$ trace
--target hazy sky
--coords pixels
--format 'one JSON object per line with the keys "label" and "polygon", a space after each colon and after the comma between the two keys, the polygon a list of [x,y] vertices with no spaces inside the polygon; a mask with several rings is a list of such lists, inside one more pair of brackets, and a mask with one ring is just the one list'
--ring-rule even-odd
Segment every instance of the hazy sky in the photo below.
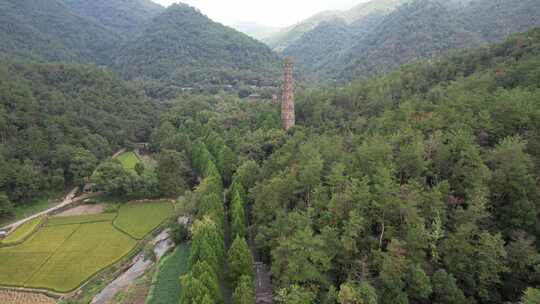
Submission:
{"label": "hazy sky", "polygon": [[265,25],[280,27],[291,25],[324,10],[333,9],[348,9],[359,3],[368,1],[366,0],[181,0],[152,0],[165,6],[178,2],[183,2],[195,7],[214,20],[229,25],[241,22],[254,22]]}

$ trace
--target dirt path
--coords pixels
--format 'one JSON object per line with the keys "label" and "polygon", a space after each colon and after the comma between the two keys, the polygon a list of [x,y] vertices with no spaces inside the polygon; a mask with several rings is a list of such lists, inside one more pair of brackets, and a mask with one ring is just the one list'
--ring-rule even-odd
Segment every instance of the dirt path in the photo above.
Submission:
{"label": "dirt path", "polygon": [[255,282],[256,284],[256,304],[273,304],[272,295],[272,289],[270,273],[265,264],[261,262],[254,262],[256,278]]}
{"label": "dirt path", "polygon": [[26,222],[36,218],[53,212],[61,209],[71,204],[93,197],[97,196],[101,194],[100,192],[84,194],[77,197],[74,196],[78,190],[77,186],[69,192],[61,203],[55,206],[35,214],[31,216],[1,228],[1,230],[14,231],[18,227]]}
{"label": "dirt path", "polygon": [[[146,271],[153,263],[151,260],[144,261],[144,254],[142,253],[134,258],[132,266],[101,291],[98,295],[95,296],[91,303],[94,304],[106,304],[111,303],[117,293],[126,288]],[[174,246],[169,237],[169,233],[166,229],[156,237],[153,241],[155,245],[153,250],[158,261],[168,250]]]}
{"label": "dirt path", "polygon": [[[79,202],[88,198],[94,197],[102,194],[101,192],[89,193],[84,194],[79,196],[75,196],[79,188],[75,187],[66,195],[63,201],[59,204],[55,206],[23,219],[16,222],[0,228],[0,230],[12,232],[18,227],[26,222],[36,218],[53,212],[63,208],[73,203]],[[121,149],[114,154],[111,158],[115,158],[127,150],[125,149]]]}
{"label": "dirt path", "polygon": [[116,158],[123,153],[126,152],[126,149],[122,149],[113,154],[111,158],[114,159]]}
{"label": "dirt path", "polygon": [[80,205],[76,207],[67,210],[55,215],[55,216],[60,217],[70,216],[85,215],[101,214],[105,208],[105,204],[95,204],[91,205]]}
{"label": "dirt path", "polygon": [[249,245],[254,261],[255,280],[256,294],[256,304],[272,304],[273,300],[271,274],[266,264],[263,263],[255,244],[255,235],[256,233],[254,225],[248,228]]}

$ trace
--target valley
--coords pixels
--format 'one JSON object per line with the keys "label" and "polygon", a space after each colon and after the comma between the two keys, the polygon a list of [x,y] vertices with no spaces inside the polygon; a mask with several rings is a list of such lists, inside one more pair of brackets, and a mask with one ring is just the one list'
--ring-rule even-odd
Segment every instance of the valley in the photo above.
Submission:
{"label": "valley", "polygon": [[[540,304],[540,47],[540,3],[535,0],[362,0],[343,11],[328,0],[327,9],[293,25],[280,28],[263,26],[256,17],[274,12],[257,12],[235,0],[217,5],[222,11],[197,9],[209,4],[196,1],[163,5],[149,0],[0,0],[0,224],[0,302],[4,304],[360,304]],[[275,24],[298,13],[276,8]],[[305,1],[306,11],[323,4]],[[225,25],[208,16],[228,17]],[[232,22],[244,15],[254,22]]]}

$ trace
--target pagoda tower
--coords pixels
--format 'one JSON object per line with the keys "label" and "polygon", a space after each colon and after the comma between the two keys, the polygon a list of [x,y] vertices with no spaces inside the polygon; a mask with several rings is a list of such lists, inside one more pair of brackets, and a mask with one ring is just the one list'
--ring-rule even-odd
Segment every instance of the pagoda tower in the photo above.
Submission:
{"label": "pagoda tower", "polygon": [[289,130],[290,128],[294,127],[295,123],[295,116],[294,93],[293,63],[291,59],[285,59],[284,64],[284,70],[283,93],[281,111],[282,125],[285,130]]}

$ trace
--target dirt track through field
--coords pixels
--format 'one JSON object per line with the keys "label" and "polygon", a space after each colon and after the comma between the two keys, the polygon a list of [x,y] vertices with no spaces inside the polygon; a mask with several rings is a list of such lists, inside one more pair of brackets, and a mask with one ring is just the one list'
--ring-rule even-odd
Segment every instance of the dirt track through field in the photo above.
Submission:
{"label": "dirt track through field", "polygon": [[105,206],[104,204],[95,204],[91,205],[83,205],[72,208],[65,211],[54,216],[62,217],[69,216],[86,215],[90,215],[99,214],[103,213]]}
{"label": "dirt track through field", "polygon": [[[144,259],[144,255],[141,253],[134,258],[132,266],[128,270],[118,277],[106,287],[92,300],[91,304],[109,304],[114,298],[117,293],[126,288],[146,271],[153,263],[151,260],[145,261]],[[158,261],[168,250],[174,246],[172,242],[169,238],[169,234],[167,230],[159,234],[153,241],[155,245],[154,250]]]}
{"label": "dirt track through field", "polygon": [[[54,212],[63,208],[71,204],[82,201],[86,199],[101,195],[103,193],[101,192],[87,193],[76,197],[77,192],[79,188],[75,187],[66,195],[63,201],[59,204],[46,210],[40,212],[31,216],[20,220],[4,227],[1,227],[0,230],[3,230],[12,232],[18,227],[26,222],[41,216]],[[114,154],[111,158],[115,158],[119,155],[126,151],[126,149],[121,149]]]}
{"label": "dirt track through field", "polygon": [[2,230],[6,230],[13,231],[18,227],[26,222],[41,216],[46,215],[55,211],[62,209],[71,204],[85,200],[85,199],[94,197],[103,194],[100,192],[91,193],[80,195],[82,196],[75,197],[76,191],[77,193],[78,188],[74,188],[67,194],[62,203],[59,204],[53,207],[43,211],[21,220],[11,224],[2,228]]}

